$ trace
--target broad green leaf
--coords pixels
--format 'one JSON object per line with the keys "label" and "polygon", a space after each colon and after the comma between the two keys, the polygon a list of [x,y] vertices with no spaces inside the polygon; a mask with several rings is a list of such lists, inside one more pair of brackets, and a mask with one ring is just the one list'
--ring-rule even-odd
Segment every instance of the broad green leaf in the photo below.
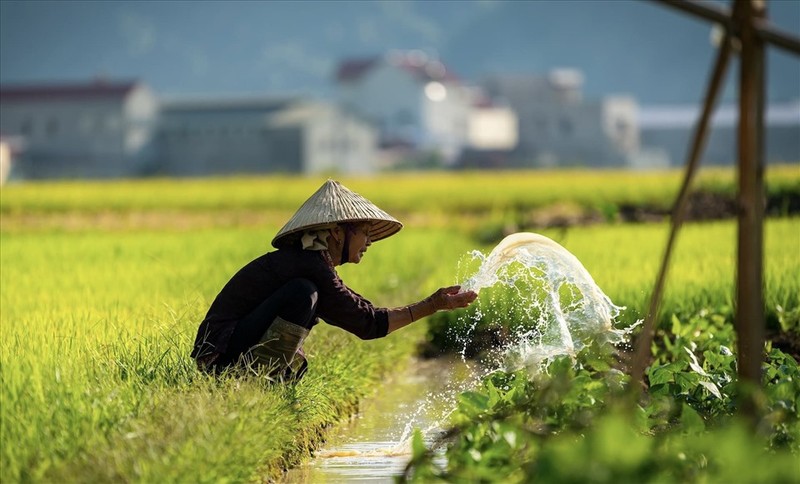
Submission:
{"label": "broad green leaf", "polygon": [[699,433],[705,431],[705,424],[702,417],[691,407],[684,403],[682,406],[680,419],[683,428],[686,432],[693,433]]}
{"label": "broad green leaf", "polygon": [[690,360],[689,364],[692,369],[700,375],[708,377],[708,375],[705,371],[700,365],[696,357],[692,351],[688,348],[684,346],[684,349],[689,356]]}
{"label": "broad green leaf", "polygon": [[493,382],[490,379],[486,381],[486,385],[488,393],[487,407],[490,408],[494,407],[497,403],[501,401],[501,396]]}
{"label": "broad green leaf", "polygon": [[458,398],[464,410],[472,414],[478,414],[484,412],[488,409],[488,405],[489,397],[480,393],[470,391],[462,393]]}
{"label": "broad green leaf", "polygon": [[682,372],[680,373],[675,373],[675,381],[681,389],[681,393],[687,393],[696,388],[701,378],[698,374],[694,373],[688,373]]}
{"label": "broad green leaf", "polygon": [[514,448],[516,444],[517,440],[517,433],[511,430],[508,430],[502,433],[503,437],[509,445],[510,447]]}
{"label": "broad green leaf", "polygon": [[698,383],[707,389],[707,390],[719,399],[721,400],[723,399],[719,389],[718,389],[717,385],[712,382],[706,381],[701,381]]}
{"label": "broad green leaf", "polygon": [[681,335],[682,325],[680,321],[676,315],[672,313],[671,320],[671,333],[675,335]]}
{"label": "broad green leaf", "polygon": [[419,459],[427,452],[427,448],[424,442],[422,434],[419,429],[415,429],[412,436],[411,446],[413,459]]}
{"label": "broad green leaf", "polygon": [[674,374],[682,369],[682,365],[678,362],[674,362],[651,368],[648,377],[651,386],[669,382],[674,380]]}
{"label": "broad green leaf", "polygon": [[468,452],[469,454],[475,462],[480,462],[482,457],[481,452],[478,450],[474,448],[470,448]]}
{"label": "broad green leaf", "polygon": [[667,369],[661,368],[657,368],[649,373],[648,377],[651,387],[667,383],[673,380],[673,375],[675,374]]}

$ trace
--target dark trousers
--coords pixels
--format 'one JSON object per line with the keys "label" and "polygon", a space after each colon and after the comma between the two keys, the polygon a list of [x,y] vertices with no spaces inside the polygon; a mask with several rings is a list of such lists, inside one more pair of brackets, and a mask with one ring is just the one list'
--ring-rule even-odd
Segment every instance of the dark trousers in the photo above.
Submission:
{"label": "dark trousers", "polygon": [[238,322],[231,336],[226,354],[222,355],[216,365],[223,367],[239,361],[240,357],[259,342],[276,317],[280,317],[284,320],[309,329],[316,323],[315,315],[318,296],[317,288],[310,280],[299,278],[290,281],[275,292],[260,304],[255,310]]}

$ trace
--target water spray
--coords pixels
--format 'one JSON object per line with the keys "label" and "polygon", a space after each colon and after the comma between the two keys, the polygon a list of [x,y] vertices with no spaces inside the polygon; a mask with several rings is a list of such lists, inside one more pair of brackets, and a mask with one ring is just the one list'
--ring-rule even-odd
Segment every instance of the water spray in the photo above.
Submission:
{"label": "water spray", "polygon": [[[624,308],[616,305],[598,286],[590,274],[575,256],[555,241],[540,234],[523,232],[507,236],[485,257],[479,251],[471,254],[481,261],[479,269],[462,283],[462,290],[479,292],[483,289],[499,286],[512,292],[512,306],[527,318],[524,330],[519,330],[496,356],[498,364],[507,372],[524,367],[535,372],[555,357],[564,355],[573,357],[583,348],[593,343],[610,344],[622,343],[633,328],[619,329],[615,327],[616,319]],[[477,319],[487,316],[479,306],[468,328],[476,328]],[[494,301],[483,300],[482,306],[491,306]],[[461,335],[462,340],[468,340],[469,336]]]}

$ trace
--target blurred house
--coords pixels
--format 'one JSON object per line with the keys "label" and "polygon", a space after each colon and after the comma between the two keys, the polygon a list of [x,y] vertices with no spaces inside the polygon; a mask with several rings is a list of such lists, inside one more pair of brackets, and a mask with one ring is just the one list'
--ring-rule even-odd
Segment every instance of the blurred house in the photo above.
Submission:
{"label": "blurred house", "polygon": [[[642,144],[652,149],[659,149],[665,152],[671,165],[684,165],[687,156],[690,142],[700,115],[700,106],[669,105],[642,107],[640,117]],[[765,158],[767,162],[800,162],[800,101],[769,105],[766,110],[764,122],[765,136]],[[722,105],[717,108],[712,119],[702,158],[704,164],[715,165],[736,164],[738,157],[738,105]]]}
{"label": "blurred house", "polygon": [[471,89],[473,100],[472,108],[468,121],[468,143],[457,160],[456,166],[460,168],[501,169],[511,166],[511,156],[519,141],[519,121],[515,111],[511,107],[497,99],[490,99],[481,88],[474,86]]}
{"label": "blurred house", "polygon": [[217,98],[163,101],[158,132],[158,173],[171,176],[195,176],[258,173],[284,173],[307,174],[324,172],[354,174],[363,174],[373,172],[377,135],[370,125],[355,115],[344,111],[333,104],[299,99],[242,98],[229,99]]}
{"label": "blurred house", "polygon": [[7,136],[0,133],[0,185],[5,184],[9,179],[16,160],[19,156],[23,149],[22,139],[18,136]]}
{"label": "blurred house", "polygon": [[514,149],[518,145],[519,133],[518,118],[513,110],[506,106],[482,105],[474,106],[469,118],[469,129],[468,133],[469,147],[474,150],[489,151],[506,151]]}
{"label": "blurred house", "polygon": [[5,141],[1,136],[0,139],[0,185],[4,184],[8,178],[10,171],[12,161],[11,156],[11,149],[9,143]]}
{"label": "blurred house", "polygon": [[0,87],[0,131],[5,136],[19,138],[26,148],[16,160],[13,176],[21,178],[103,178],[137,176],[152,170],[154,129],[158,110],[157,99],[146,85],[138,82],[110,82],[99,80],[87,83],[35,85],[5,85]]}
{"label": "blurred house", "polygon": [[444,166],[454,163],[468,142],[472,98],[470,92],[443,63],[420,51],[399,52],[395,50],[385,55],[361,59],[347,59],[339,64],[335,77],[338,102],[346,109],[362,115],[377,127],[379,134],[379,143],[383,154],[389,156],[398,151],[405,153],[436,157]]}
{"label": "blurred house", "polygon": [[607,167],[631,166],[642,162],[637,115],[638,108],[635,99],[626,96],[608,97],[594,101],[583,100],[583,76],[580,71],[569,69],[552,70],[548,75],[496,75],[487,78],[480,84],[486,95],[495,102],[508,105],[515,112],[518,119],[518,143],[504,162],[509,167],[544,167],[567,166]]}

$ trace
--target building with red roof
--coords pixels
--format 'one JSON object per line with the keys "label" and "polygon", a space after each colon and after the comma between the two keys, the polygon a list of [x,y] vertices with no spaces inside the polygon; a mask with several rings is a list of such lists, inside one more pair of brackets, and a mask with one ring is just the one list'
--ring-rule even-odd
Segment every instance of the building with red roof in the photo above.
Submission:
{"label": "building with red roof", "polygon": [[345,60],[340,63],[335,73],[338,101],[347,108],[370,120],[378,129],[381,148],[385,150],[399,149],[416,152],[420,155],[437,158],[446,165],[454,163],[468,143],[469,129],[468,122],[472,108],[473,100],[469,88],[461,83],[456,75],[439,60],[420,51],[393,51],[381,56]]}

